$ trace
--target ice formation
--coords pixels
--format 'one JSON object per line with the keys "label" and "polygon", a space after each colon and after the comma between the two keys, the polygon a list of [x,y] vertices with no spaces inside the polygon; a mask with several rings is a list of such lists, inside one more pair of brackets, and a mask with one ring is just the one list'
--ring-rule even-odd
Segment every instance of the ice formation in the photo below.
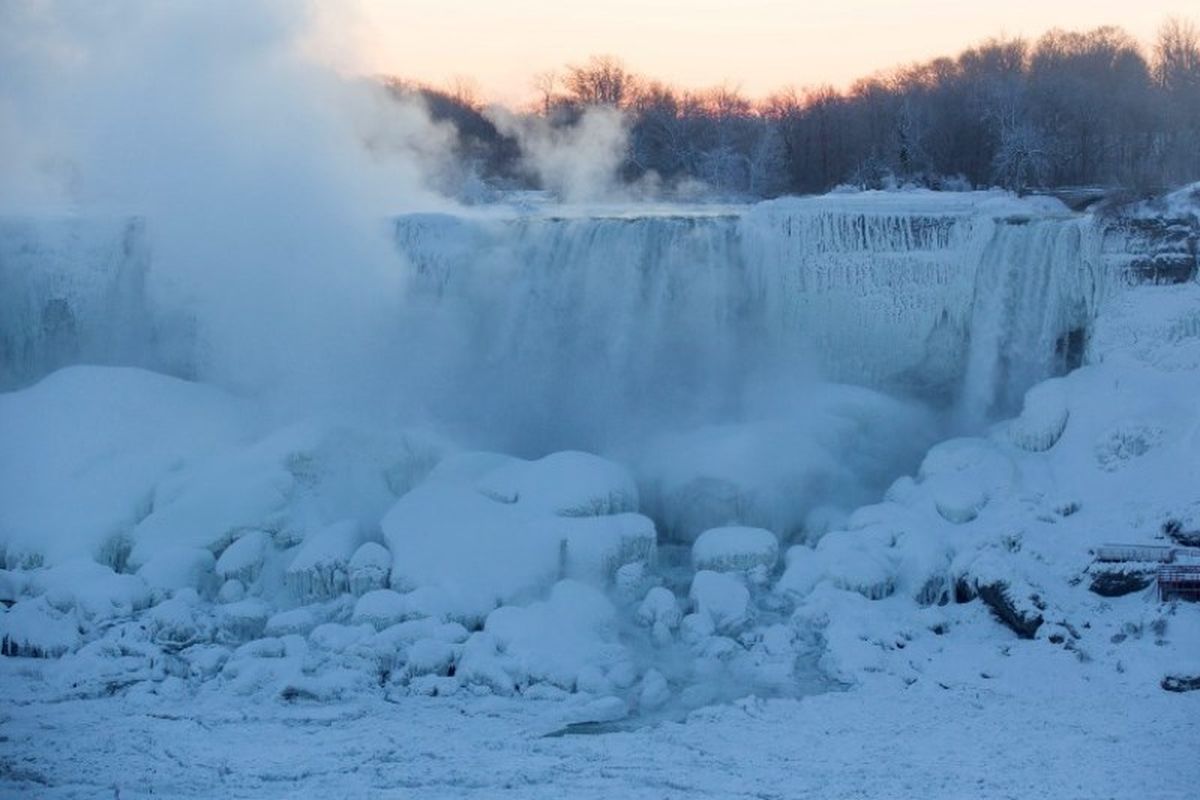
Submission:
{"label": "ice formation", "polygon": [[912,192],[772,201],[748,207],[498,210],[398,217],[389,232],[413,270],[397,335],[410,337],[413,362],[375,365],[414,381],[395,414],[297,413],[298,397],[246,397],[205,370],[206,318],[142,291],[153,262],[143,222],[5,220],[0,235],[0,469],[0,637],[6,657],[58,659],[64,696],[90,696],[171,678],[202,689],[302,703],[368,695],[509,695],[570,702],[570,723],[615,724],[631,714],[657,719],[743,694],[784,694],[879,681],[966,680],[939,653],[983,660],[981,641],[1038,648],[1150,682],[1200,673],[1187,645],[1200,633],[1195,611],[1150,599],[1147,565],[1097,568],[1090,552],[1113,537],[1183,547],[1200,527],[1200,425],[1194,400],[1200,387],[1200,297],[1194,275],[1159,286],[1142,269],[1154,253],[1132,223],[1067,212],[1053,201]]}

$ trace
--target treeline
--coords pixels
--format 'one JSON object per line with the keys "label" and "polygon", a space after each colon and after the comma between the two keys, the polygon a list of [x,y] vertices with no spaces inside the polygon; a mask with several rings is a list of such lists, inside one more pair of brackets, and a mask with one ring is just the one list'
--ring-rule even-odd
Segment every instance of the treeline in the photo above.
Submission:
{"label": "treeline", "polygon": [[[1020,191],[1069,186],[1099,186],[1151,191],[1200,179],[1200,33],[1192,23],[1172,19],[1163,25],[1149,53],[1119,27],[1103,27],[1087,32],[1051,31],[1036,41],[993,39],[959,53],[864,78],[843,92],[830,87],[783,91],[756,102],[730,87],[688,92],[635,74],[613,57],[599,57],[535,79],[541,99],[533,112],[551,126],[572,126],[592,106],[620,109],[628,127],[628,150],[622,176],[631,181],[652,173],[670,186],[698,182],[725,196],[823,192],[844,183],[870,189],[910,183],[934,188],[1000,186]],[[428,91],[443,119],[471,119],[471,147],[490,175],[508,181],[521,178],[519,146],[494,128],[470,94]]]}

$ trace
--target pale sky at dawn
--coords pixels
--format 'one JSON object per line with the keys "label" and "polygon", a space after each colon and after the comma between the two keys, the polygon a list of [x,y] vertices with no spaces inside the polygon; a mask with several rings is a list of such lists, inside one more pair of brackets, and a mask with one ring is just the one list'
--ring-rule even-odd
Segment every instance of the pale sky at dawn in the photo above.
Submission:
{"label": "pale sky at dawn", "polygon": [[586,2],[571,0],[363,0],[354,35],[355,68],[395,74],[444,85],[456,76],[471,76],[486,98],[518,103],[532,98],[531,76],[600,52],[619,56],[633,71],[692,88],[727,82],[756,97],[786,85],[843,84],[875,70],[943,54],[951,54],[983,38],[1001,33],[1034,38],[1052,27],[1084,29],[1104,24],[1119,24],[1143,42],[1149,42],[1163,19],[1172,15],[1200,20],[1200,0],[1012,0],[984,3],[967,0],[837,0],[833,3],[777,0],[609,0]]}

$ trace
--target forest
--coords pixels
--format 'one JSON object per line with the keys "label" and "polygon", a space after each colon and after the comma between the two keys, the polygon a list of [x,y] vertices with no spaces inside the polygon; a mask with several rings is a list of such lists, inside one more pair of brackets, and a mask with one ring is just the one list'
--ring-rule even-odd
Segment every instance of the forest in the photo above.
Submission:
{"label": "forest", "polygon": [[[656,186],[680,191],[698,186],[711,196],[745,198],[825,192],[840,186],[879,188],[903,186],[956,189],[998,186],[1019,192],[1082,187],[1103,188],[1140,196],[1200,179],[1200,30],[1191,20],[1167,19],[1148,48],[1119,27],[1105,26],[1084,32],[1053,30],[1032,42],[1021,38],[991,38],[959,53],[863,77],[844,90],[829,86],[784,89],[760,99],[749,98],[731,84],[698,91],[681,89],[635,72],[614,56],[597,56],[533,78],[538,100],[519,114],[555,129],[570,129],[594,108],[617,112],[625,133],[620,178],[631,185],[652,175]],[[459,156],[490,186],[539,189],[537,176],[526,169],[520,142],[506,126],[496,124],[497,110],[482,103],[467,80],[446,89],[387,77],[386,84],[397,98],[421,97],[434,119],[454,125]]]}

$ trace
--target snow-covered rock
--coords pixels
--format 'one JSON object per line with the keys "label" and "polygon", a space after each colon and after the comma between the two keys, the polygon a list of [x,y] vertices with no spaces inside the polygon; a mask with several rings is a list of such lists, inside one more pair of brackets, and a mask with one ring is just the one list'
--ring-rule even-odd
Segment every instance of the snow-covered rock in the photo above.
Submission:
{"label": "snow-covered rock", "polygon": [[692,561],[696,569],[723,572],[731,571],[744,572],[759,568],[769,570],[773,568],[778,556],[778,540],[772,532],[761,528],[741,527],[721,527],[707,530],[698,537],[692,548]]}
{"label": "snow-covered rock", "polygon": [[535,461],[509,461],[488,472],[477,483],[480,491],[501,502],[517,504],[527,509],[568,517],[589,517],[638,511],[638,493],[636,483],[627,469],[613,462],[588,453],[573,451],[553,453]]}
{"label": "snow-covered rock", "polygon": [[247,530],[223,550],[215,565],[215,571],[218,576],[226,580],[235,579],[245,584],[253,583],[258,577],[271,546],[271,536],[262,530]]}
{"label": "snow-covered rock", "polygon": [[200,598],[194,590],[185,589],[177,592],[170,598],[149,609],[144,618],[152,640],[166,649],[176,651],[198,644],[211,641],[215,632],[215,626],[210,614],[201,605]]}
{"label": "snow-covered rock", "polygon": [[285,582],[296,596],[304,603],[333,598],[350,590],[350,561],[363,539],[357,522],[353,520],[344,520],[310,532],[297,550],[285,573]]}
{"label": "snow-covered rock", "polygon": [[388,589],[380,589],[368,592],[359,597],[354,607],[352,618],[355,623],[367,623],[378,629],[383,629],[409,618],[411,614],[409,603],[401,593]]}
{"label": "snow-covered rock", "polygon": [[117,573],[108,567],[84,557],[66,561],[28,574],[26,589],[31,593],[45,595],[52,605],[65,611],[75,609],[82,621],[97,623],[130,616],[148,606],[151,600],[151,593],[145,581],[139,576]]}
{"label": "snow-covered rock", "polygon": [[786,555],[786,569],[776,585],[777,591],[801,598],[812,591],[823,581],[843,589],[856,592],[872,599],[880,599],[894,592],[896,575],[889,550],[881,545],[880,537],[856,531],[834,531],[822,538],[815,549],[799,546],[790,548]]}
{"label": "snow-covered rock", "polygon": [[1016,467],[1010,458],[986,440],[963,438],[945,441],[931,449],[922,463],[918,475],[939,515],[950,522],[959,524],[973,521],[990,501],[1010,495],[1018,481]]}
{"label": "snow-covered rock", "polygon": [[696,612],[711,619],[716,630],[720,632],[737,632],[749,622],[751,616],[750,593],[742,582],[731,575],[705,570],[696,573],[693,579],[689,595]]}
{"label": "snow-covered rock", "polygon": [[348,567],[350,592],[360,597],[370,591],[385,588],[388,584],[392,556],[384,546],[376,542],[365,542],[352,555]]}
{"label": "snow-covered rock", "polygon": [[[382,529],[393,559],[389,583],[396,589],[437,588],[453,596],[455,606],[482,616],[499,604],[535,594],[565,576],[601,583],[608,582],[623,563],[653,560],[657,538],[652,521],[635,513],[581,516],[553,513],[583,506],[557,503],[565,498],[593,497],[591,483],[583,483],[588,492],[572,495],[566,492],[574,483],[560,484],[560,494],[527,501],[502,502],[469,485],[432,479],[401,498],[383,518]],[[572,454],[569,463],[576,464],[583,454]]]}
{"label": "snow-covered rock", "polygon": [[663,625],[669,630],[674,630],[679,624],[682,617],[682,613],[675,595],[669,590],[663,587],[654,587],[649,590],[637,609],[636,616],[639,622],[647,626]]}
{"label": "snow-covered rock", "polygon": [[625,565],[654,563],[656,555],[657,534],[653,521],[637,513],[621,513],[607,516],[587,516],[551,523],[562,543],[562,572],[564,576],[588,581],[597,584],[605,584],[614,578],[619,568]]}
{"label": "snow-covered rock", "polygon": [[203,548],[182,546],[174,546],[161,549],[140,567],[137,574],[152,590],[169,593],[181,588],[190,588],[202,593],[216,590],[214,572],[215,560],[211,552]]}
{"label": "snow-covered rock", "polygon": [[650,668],[642,678],[642,684],[638,696],[638,705],[640,709],[648,711],[654,710],[664,705],[670,700],[671,694],[669,685],[665,677],[658,669]]}
{"label": "snow-covered rock", "polygon": [[438,639],[421,639],[408,648],[404,669],[405,677],[411,678],[423,675],[445,675],[453,663],[455,655],[455,649],[452,644]]}
{"label": "snow-covered rock", "polygon": [[1061,379],[1050,379],[1033,387],[1026,393],[1022,413],[1008,424],[1008,436],[1016,446],[1031,452],[1041,452],[1049,449],[1059,440],[1068,422],[1069,414],[1066,390]]}
{"label": "snow-covered rock", "polygon": [[320,624],[329,621],[329,614],[319,606],[305,606],[276,613],[269,617],[265,625],[264,634],[269,637],[283,637],[289,635],[298,635],[305,636]]}
{"label": "snow-covered rock", "polygon": [[0,655],[50,658],[58,657],[79,647],[82,642],[78,624],[73,614],[55,609],[45,597],[25,599],[0,613]]}
{"label": "snow-covered rock", "polygon": [[270,608],[259,598],[248,598],[221,605],[216,613],[217,639],[223,643],[233,643],[247,641],[262,637],[270,614]]}
{"label": "snow-covered rock", "polygon": [[495,641],[506,657],[504,666],[519,685],[540,680],[565,689],[574,688],[580,672],[589,667],[606,668],[624,660],[625,653],[617,638],[617,611],[599,590],[577,581],[565,580],[554,585],[546,599],[523,606],[503,606],[489,614],[484,629]]}
{"label": "snow-covered rock", "polygon": [[222,583],[217,593],[217,598],[220,603],[235,603],[245,598],[246,594],[246,588],[242,581],[237,579],[230,579]]}

